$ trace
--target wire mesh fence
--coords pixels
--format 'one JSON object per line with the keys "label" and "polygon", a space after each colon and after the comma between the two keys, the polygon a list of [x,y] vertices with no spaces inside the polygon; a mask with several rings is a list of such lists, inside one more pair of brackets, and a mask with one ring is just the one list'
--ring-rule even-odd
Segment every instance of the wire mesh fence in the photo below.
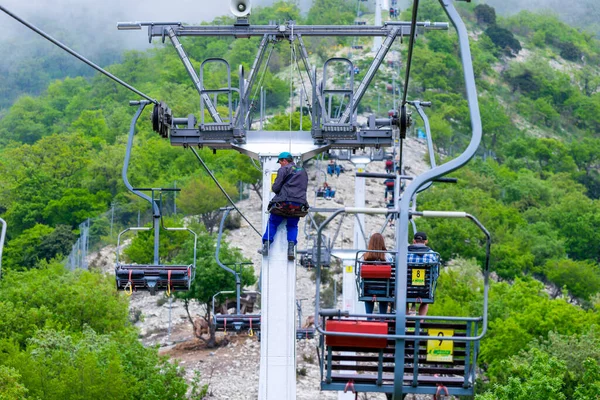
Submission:
{"label": "wire mesh fence", "polygon": [[[116,246],[119,233],[129,227],[151,226],[153,216],[149,203],[131,202],[124,204],[113,202],[110,209],[101,215],[86,220],[79,225],[79,238],[73,245],[70,253],[64,263],[69,270],[89,268],[89,255],[107,246]],[[183,216],[182,210],[177,207],[177,192],[164,192],[161,199],[161,212],[164,217]],[[250,186],[239,182],[238,186],[239,194],[234,198],[235,202],[249,197]]]}

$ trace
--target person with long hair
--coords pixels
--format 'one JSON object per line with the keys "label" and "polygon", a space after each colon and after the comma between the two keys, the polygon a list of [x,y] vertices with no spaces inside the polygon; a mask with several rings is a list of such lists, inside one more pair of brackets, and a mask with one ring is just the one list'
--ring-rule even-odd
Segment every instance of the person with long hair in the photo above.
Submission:
{"label": "person with long hair", "polygon": [[[384,237],[379,233],[374,233],[370,238],[368,245],[368,250],[363,254],[362,258],[363,264],[369,264],[369,262],[373,262],[375,264],[393,263],[393,258],[387,251]],[[364,301],[366,314],[372,314],[374,309],[374,301]],[[383,314],[387,313],[389,302],[379,302],[379,313]]]}

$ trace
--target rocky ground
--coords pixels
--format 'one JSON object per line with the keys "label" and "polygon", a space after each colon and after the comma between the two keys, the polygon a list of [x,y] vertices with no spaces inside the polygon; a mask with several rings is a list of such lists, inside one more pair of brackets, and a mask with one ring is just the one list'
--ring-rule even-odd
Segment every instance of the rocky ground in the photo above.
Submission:
{"label": "rocky ground", "polygon": [[[179,361],[180,365],[185,368],[187,378],[191,380],[198,371],[202,382],[209,385],[210,400],[256,400],[258,391],[260,344],[255,337],[250,337],[246,334],[235,336],[228,335],[229,344],[215,349],[206,349],[203,343],[195,338],[182,303],[175,300],[169,301],[163,295],[151,296],[145,293],[135,293],[131,298],[130,304],[131,314],[140,330],[140,338],[145,345],[161,345],[161,353]],[[326,175],[326,164],[313,161],[308,164],[309,178],[309,201],[313,207],[337,207],[354,205],[354,173],[352,163],[341,161],[346,171],[338,177]],[[319,392],[319,369],[316,351],[317,339],[297,341],[297,400],[337,399],[337,392]],[[254,262],[256,273],[260,270],[261,257],[257,252],[261,241],[248,224],[242,220],[242,227],[228,233],[228,240]],[[406,170],[411,175],[420,173],[428,168],[424,160],[426,145],[424,141],[410,138],[405,141],[404,149]],[[302,303],[304,316],[313,315],[314,309],[315,285],[310,272],[298,265],[296,295],[297,299],[309,299]],[[237,204],[254,226],[261,228],[261,201],[254,192],[249,198]],[[384,187],[381,180],[366,179],[366,198],[368,207],[384,207]],[[111,272],[114,265],[114,247],[104,249],[90,257],[91,264]],[[341,227],[336,246],[350,248],[352,244],[354,219],[346,218]],[[323,184],[324,178],[337,191],[333,200],[315,199],[314,191]],[[383,216],[367,217],[365,231],[367,236],[380,229],[384,221]],[[384,162],[378,161],[370,164],[366,170],[374,172],[384,172]],[[195,303],[189,308],[192,316],[203,315],[204,311]],[[388,247],[393,247],[393,230],[388,227],[385,232]],[[307,244],[302,233],[304,226],[302,221],[298,249],[306,248]],[[361,400],[386,398],[381,394],[361,395]],[[223,339],[222,334],[218,334],[219,341]]]}

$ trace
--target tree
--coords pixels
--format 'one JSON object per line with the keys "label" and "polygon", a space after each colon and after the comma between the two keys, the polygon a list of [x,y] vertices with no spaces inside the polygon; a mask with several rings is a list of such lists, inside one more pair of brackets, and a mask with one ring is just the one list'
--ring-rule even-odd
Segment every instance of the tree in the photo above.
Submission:
{"label": "tree", "polygon": [[582,55],[582,54],[578,47],[574,44],[570,42],[565,42],[567,43],[562,43],[560,47],[561,47],[560,56],[566,60],[573,61],[579,61]]}
{"label": "tree", "polygon": [[73,244],[77,239],[77,238],[69,226],[65,225],[58,225],[51,233],[43,238],[38,248],[37,254],[39,258],[48,261],[53,259],[60,255],[67,256],[70,252]]}
{"label": "tree", "polygon": [[[197,176],[191,179],[182,189],[181,195],[177,199],[178,206],[185,212],[192,215],[199,215],[207,230],[212,233],[219,218],[219,208],[228,204],[228,201],[214,182],[210,178]],[[236,188],[224,180],[221,184],[227,193],[231,196],[236,196],[237,192]]]}
{"label": "tree", "polygon": [[[207,343],[207,346],[212,347],[216,345],[215,329],[211,315],[212,303],[212,299],[215,294],[220,291],[235,291],[235,279],[230,273],[222,269],[215,260],[215,238],[205,232],[201,232],[199,239],[198,255],[197,262],[198,268],[190,291],[184,292],[177,292],[176,297],[182,299],[187,312],[189,302],[196,301],[204,306],[205,312],[204,317],[209,324],[210,338],[199,338]],[[232,263],[245,261],[238,249],[230,247],[227,242],[223,239],[220,249],[220,261],[231,266]],[[256,280],[253,268],[244,268],[239,271],[242,289],[255,284]],[[218,307],[223,299],[216,298]],[[188,318],[193,325],[192,318],[188,310]],[[189,240],[186,245],[189,249]]]}
{"label": "tree", "polygon": [[496,25],[496,13],[494,8],[486,4],[478,4],[474,9],[475,15],[479,24],[483,24]]}
{"label": "tree", "polygon": [[0,347],[3,351],[0,361],[19,371],[23,382],[31,397],[50,400],[59,400],[71,398],[109,399],[111,400],[140,398],[158,400],[165,399],[182,400],[186,399],[187,386],[179,367],[158,356],[156,349],[145,349],[137,339],[135,332],[130,330],[120,333],[121,337],[109,334],[99,334],[87,327],[78,334],[47,328],[36,332],[35,336],[28,340],[26,348],[19,351],[7,341],[0,341]]}
{"label": "tree", "polygon": [[509,379],[501,385],[495,385],[493,390],[487,392],[483,395],[477,396],[477,400],[542,400],[550,398],[558,400],[565,400],[567,399],[562,390],[563,383],[567,370],[564,364],[555,358],[538,350],[534,350],[533,353],[531,363],[524,364],[521,359],[515,358],[503,362],[503,366],[506,370]]}
{"label": "tree", "polygon": [[310,119],[308,116],[304,116],[300,117],[300,112],[294,112],[291,116],[288,114],[280,114],[275,116],[268,121],[265,127],[265,130],[278,131],[290,131],[288,130],[296,131],[300,129],[300,118],[302,118],[303,130],[311,129],[312,124]]}
{"label": "tree", "polygon": [[512,53],[517,54],[522,48],[520,42],[516,39],[512,33],[506,29],[494,25],[489,27],[485,31],[485,33],[499,49]]}
{"label": "tree", "polygon": [[600,291],[600,271],[596,265],[589,261],[578,261],[566,259],[554,260],[547,262],[544,271],[547,278],[559,287],[565,287],[572,296],[585,300],[589,300],[592,296]]}
{"label": "tree", "polygon": [[24,348],[28,339],[34,336],[36,331],[49,326],[59,327],[70,332],[80,332],[87,326],[99,334],[118,333],[130,327],[128,320],[128,305],[125,297],[119,295],[115,290],[114,278],[81,270],[73,272],[66,270],[62,264],[56,262],[50,263],[42,262],[39,268],[21,272],[11,270],[3,274],[0,286],[0,311],[4,317],[0,325],[0,339],[9,339]]}
{"label": "tree", "polygon": [[14,269],[28,269],[36,267],[40,259],[38,252],[43,242],[53,233],[54,229],[48,226],[42,224],[38,224],[33,227],[22,232],[22,234],[7,242],[3,259],[5,268]]}
{"label": "tree", "polygon": [[25,400],[28,398],[27,394],[28,390],[20,381],[21,375],[14,369],[0,364],[0,399],[5,400]]}

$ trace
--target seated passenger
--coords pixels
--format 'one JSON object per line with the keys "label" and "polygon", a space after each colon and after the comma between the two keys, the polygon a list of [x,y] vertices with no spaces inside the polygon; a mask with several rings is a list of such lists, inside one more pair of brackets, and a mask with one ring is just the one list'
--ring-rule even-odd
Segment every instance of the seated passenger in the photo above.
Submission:
{"label": "seated passenger", "polygon": [[[390,254],[385,252],[387,250],[383,236],[379,233],[374,233],[371,237],[368,244],[368,250],[374,250],[372,251],[368,251],[362,255],[361,260],[368,264],[369,261],[380,262],[378,263],[386,262],[390,264],[394,262],[393,258]],[[367,314],[372,314],[374,309],[374,301],[365,301],[365,310]],[[388,307],[388,302],[379,302],[379,313],[382,314],[387,313]]]}
{"label": "seated passenger", "polygon": [[393,173],[394,165],[394,164],[393,160],[389,159],[385,161],[385,172],[388,173]]}
{"label": "seated passenger", "polygon": [[[439,261],[437,254],[427,246],[428,240],[425,232],[415,232],[413,240],[413,244],[408,246],[408,250],[407,263],[438,263]],[[421,316],[427,315],[428,308],[428,304],[420,303],[418,314]],[[407,314],[408,312],[408,305],[407,307]]]}
{"label": "seated passenger", "polygon": [[383,183],[385,186],[385,191],[384,193],[386,202],[388,198],[388,194],[391,194],[391,199],[392,203],[394,199],[395,179],[386,179]]}
{"label": "seated passenger", "polygon": [[338,178],[340,174],[343,170],[342,166],[338,164],[335,164],[334,168],[335,170],[336,175]]}
{"label": "seated passenger", "polygon": [[327,182],[324,182],[323,188],[322,189],[323,193],[323,197],[326,199],[330,199],[334,197],[335,195],[335,190],[334,190],[329,186]]}
{"label": "seated passenger", "polygon": [[327,167],[327,173],[332,176],[335,172],[336,164],[334,160],[330,160],[330,161]]}

